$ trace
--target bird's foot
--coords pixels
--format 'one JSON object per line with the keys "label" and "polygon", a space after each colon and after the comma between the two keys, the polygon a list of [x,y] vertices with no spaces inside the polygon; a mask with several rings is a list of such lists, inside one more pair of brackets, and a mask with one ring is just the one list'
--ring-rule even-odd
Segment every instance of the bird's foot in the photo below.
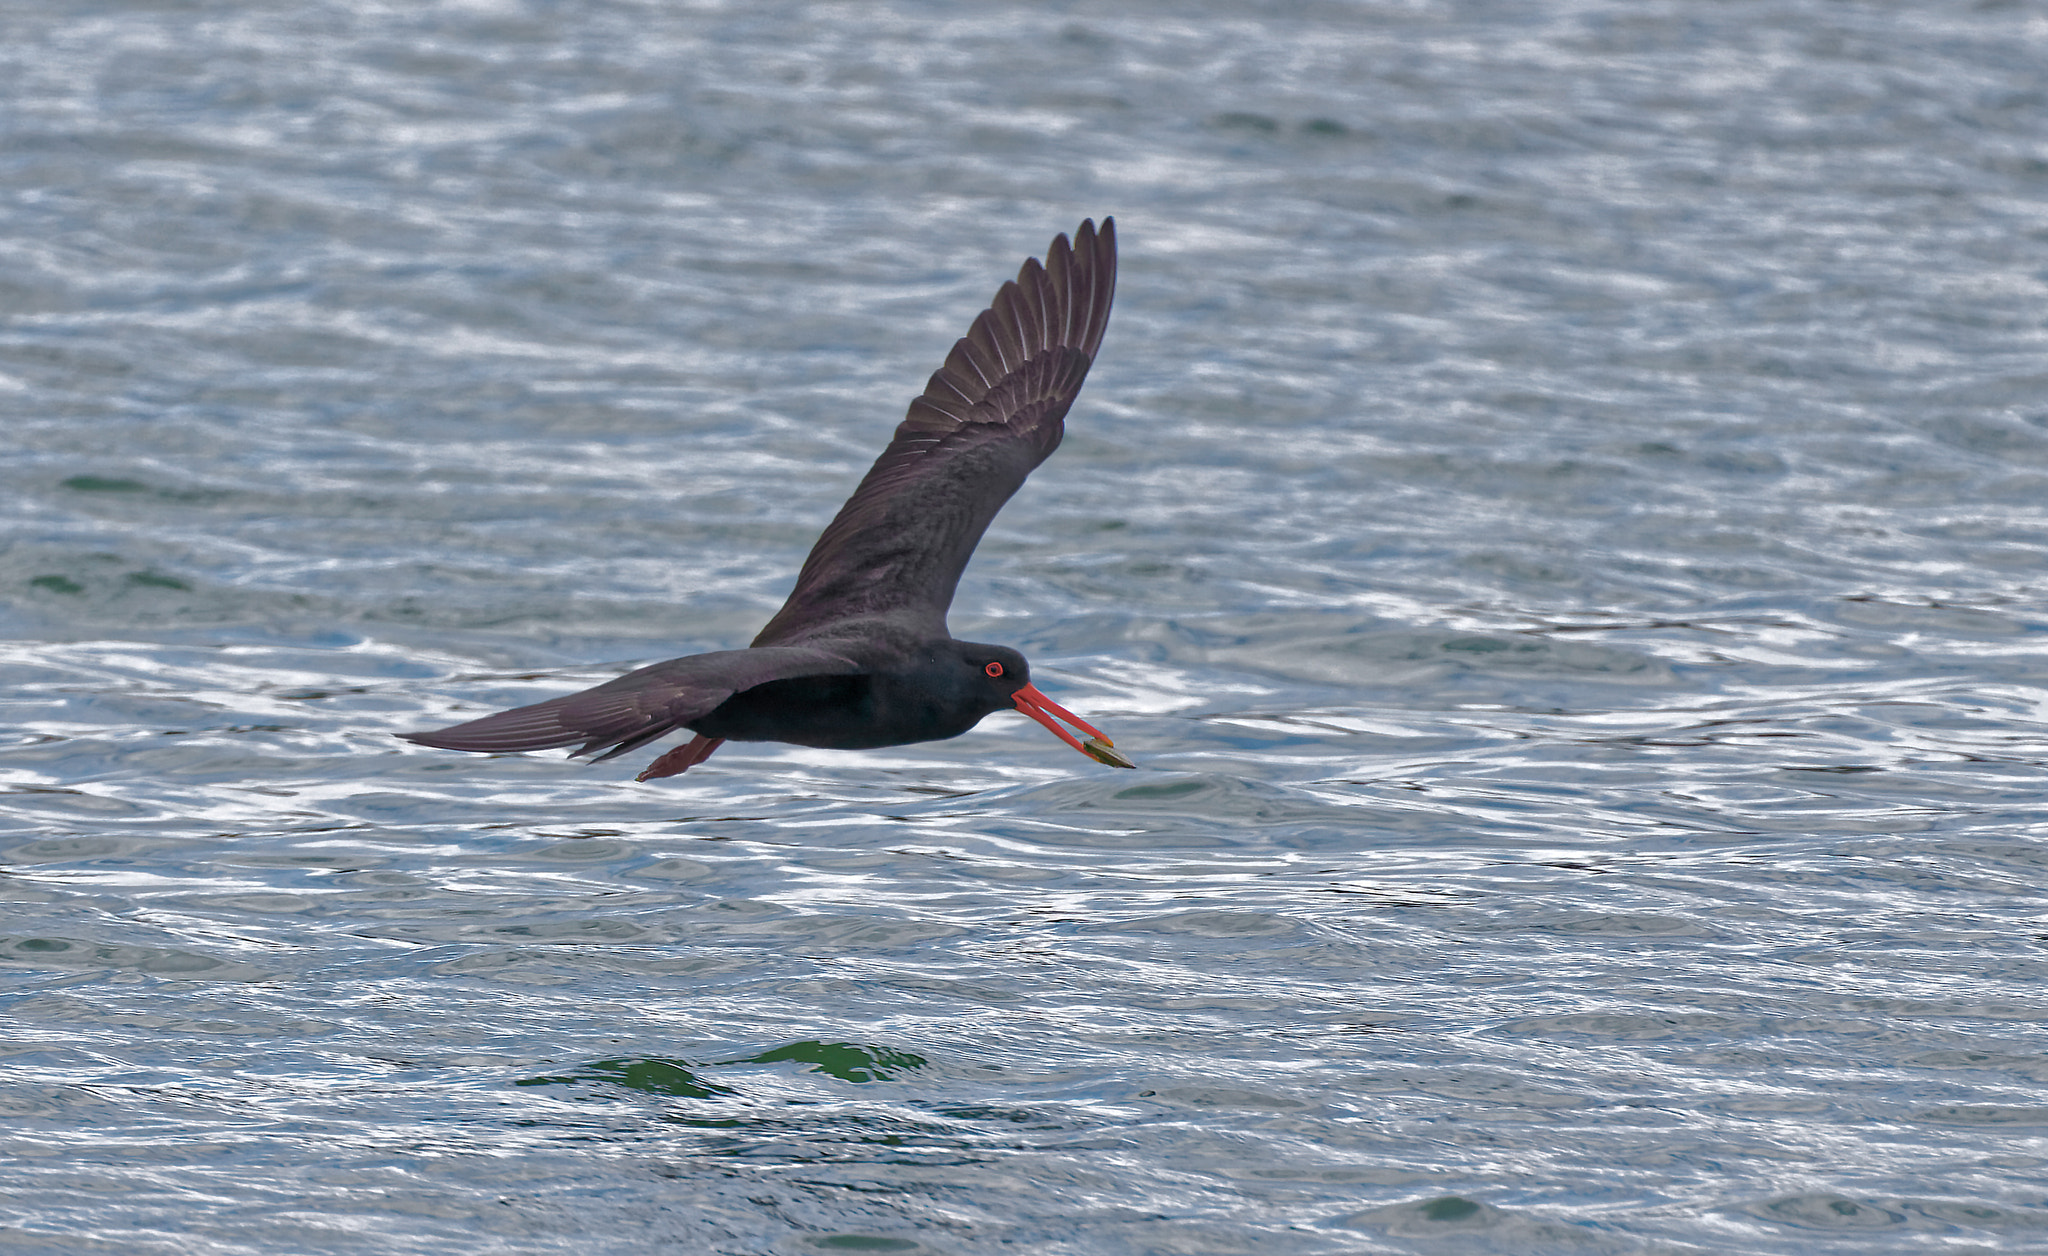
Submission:
{"label": "bird's foot", "polygon": [[688,743],[670,750],[655,760],[635,778],[641,782],[679,774],[707,759],[723,742],[724,738],[708,738],[698,734]]}

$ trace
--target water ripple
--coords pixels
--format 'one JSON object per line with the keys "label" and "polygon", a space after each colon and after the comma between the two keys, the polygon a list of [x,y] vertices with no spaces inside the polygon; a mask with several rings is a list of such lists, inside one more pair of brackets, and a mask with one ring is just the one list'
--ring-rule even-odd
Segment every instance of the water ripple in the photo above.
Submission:
{"label": "water ripple", "polygon": [[[1914,11],[1778,0],[1731,10],[1598,3],[1069,9],[484,3],[208,12],[54,4],[16,21],[0,90],[0,391],[12,457],[0,462],[0,1059],[0,1228],[37,1251],[970,1252],[1968,1252],[2038,1247],[2048,1075],[2040,806],[2048,436],[2039,417],[2042,25],[2020,6]],[[748,640],[922,377],[1022,250],[1108,211],[1127,242],[1117,321],[1060,453],[1004,512],[961,586],[955,631],[1026,649],[1043,685],[1141,761],[1113,778],[1007,716],[959,740],[861,755],[737,744],[688,777],[636,785],[633,765],[422,752],[389,736],[595,683],[640,662]]]}

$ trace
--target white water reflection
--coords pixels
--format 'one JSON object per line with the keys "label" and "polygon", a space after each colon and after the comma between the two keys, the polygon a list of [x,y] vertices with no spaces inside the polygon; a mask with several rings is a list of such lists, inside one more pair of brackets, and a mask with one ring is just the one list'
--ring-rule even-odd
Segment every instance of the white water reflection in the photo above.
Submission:
{"label": "white water reflection", "polygon": [[[2042,591],[2048,452],[2038,415],[2039,26],[2019,7],[1912,12],[1838,5],[1039,9],[727,9],[594,2],[215,13],[46,6],[17,31],[0,124],[18,195],[0,201],[0,393],[12,458],[0,460],[0,939],[2,1226],[49,1251],[898,1251],[1898,1252],[2032,1250],[2043,1227]],[[1052,232],[1112,212],[1126,246],[1118,314],[1061,451],[1003,513],[960,590],[955,629],[1025,649],[1047,688],[1142,764],[1112,775],[1013,718],[947,742],[862,754],[737,745],[686,777],[635,785],[635,765],[421,752],[390,735],[585,686],[642,661],[745,642],[966,316]]]}

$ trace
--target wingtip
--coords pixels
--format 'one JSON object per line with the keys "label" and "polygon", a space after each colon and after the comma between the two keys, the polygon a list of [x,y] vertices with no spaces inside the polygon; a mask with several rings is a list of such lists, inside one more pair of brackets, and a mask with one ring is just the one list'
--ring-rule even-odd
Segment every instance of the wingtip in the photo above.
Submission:
{"label": "wingtip", "polygon": [[500,712],[446,728],[401,732],[394,735],[410,743],[436,749],[476,753],[511,753],[560,747],[583,739],[585,734],[565,729],[552,718],[559,705],[559,701]]}
{"label": "wingtip", "polygon": [[497,752],[494,748],[470,744],[464,739],[459,737],[451,738],[446,735],[454,729],[441,729],[394,733],[395,737],[411,744],[433,749],[491,753]]}
{"label": "wingtip", "polygon": [[1048,250],[1047,264],[1050,269],[1052,255],[1063,250],[1085,255],[1098,246],[1113,254],[1115,250],[1115,220],[1113,215],[1104,215],[1098,224],[1094,218],[1085,218],[1073,233],[1071,241],[1067,232],[1058,232]]}
{"label": "wingtip", "polygon": [[1077,244],[1084,239],[1092,239],[1106,238],[1112,242],[1115,234],[1115,220],[1113,215],[1104,215],[1098,224],[1094,218],[1084,218],[1074,237]]}

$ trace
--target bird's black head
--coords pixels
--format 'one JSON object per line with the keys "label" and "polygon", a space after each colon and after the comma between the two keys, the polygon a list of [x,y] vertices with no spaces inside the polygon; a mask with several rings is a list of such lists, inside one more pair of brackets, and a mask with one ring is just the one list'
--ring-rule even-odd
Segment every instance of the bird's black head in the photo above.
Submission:
{"label": "bird's black head", "polygon": [[966,642],[948,642],[957,658],[949,664],[958,669],[963,685],[987,700],[990,711],[1012,707],[1015,692],[1031,683],[1028,663],[1018,651],[1005,646]]}

